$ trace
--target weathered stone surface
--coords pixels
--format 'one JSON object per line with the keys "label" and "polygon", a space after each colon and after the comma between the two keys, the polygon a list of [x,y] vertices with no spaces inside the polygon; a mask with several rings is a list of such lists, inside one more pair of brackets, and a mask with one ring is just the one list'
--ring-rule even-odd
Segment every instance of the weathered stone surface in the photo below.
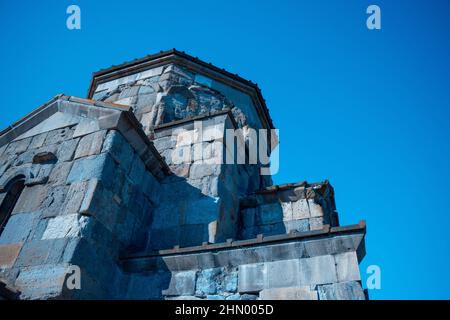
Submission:
{"label": "weathered stone surface", "polygon": [[323,229],[324,224],[323,220],[324,219],[320,217],[318,218],[310,218],[309,220],[310,226],[310,230],[319,230]]}
{"label": "weathered stone surface", "polygon": [[72,161],[73,159],[78,145],[79,139],[72,139],[70,140],[66,140],[62,142],[59,146],[57,153],[57,157],[59,161]]}
{"label": "weathered stone surface", "polygon": [[17,260],[15,265],[20,267],[24,267],[40,265],[51,264],[55,264],[59,263],[62,257],[67,243],[67,239],[53,239],[51,240],[39,240],[35,241],[25,242]]}
{"label": "weathered stone surface", "polygon": [[49,188],[48,193],[42,203],[41,208],[43,217],[53,217],[64,213],[66,197],[70,186],[62,185],[61,186],[57,186]]}
{"label": "weathered stone surface", "polygon": [[251,264],[249,265],[243,265],[239,266],[238,275],[238,289],[239,293],[247,293],[258,292],[264,288],[264,281],[266,277],[266,269],[264,264]]}
{"label": "weathered stone surface", "polygon": [[74,135],[73,133],[73,138],[81,137],[92,133],[100,130],[99,126],[98,121],[89,119],[82,119],[77,125],[75,128]]}
{"label": "weathered stone surface", "polygon": [[47,227],[42,237],[42,240],[50,239],[65,238],[75,237],[80,236],[82,226],[79,221],[79,214],[70,214],[68,215],[64,215],[49,219]]}
{"label": "weathered stone surface", "polygon": [[337,282],[337,278],[336,274],[335,263],[333,256],[329,255],[325,256],[320,256],[309,258],[299,260],[300,264],[300,285],[310,285],[332,283]]}
{"label": "weathered stone surface", "polygon": [[271,204],[260,206],[257,217],[257,222],[260,224],[271,224],[281,222],[283,219],[283,212],[280,203],[275,203]]}
{"label": "weathered stone surface", "polygon": [[68,127],[60,129],[59,129],[48,132],[45,142],[46,145],[59,144],[63,142],[64,141],[71,139],[74,131],[72,128]]}
{"label": "weathered stone surface", "polygon": [[15,285],[21,293],[20,299],[48,299],[57,297],[61,295],[62,290],[68,269],[68,266],[64,264],[58,265],[45,265],[26,268],[21,271],[15,283]]}
{"label": "weathered stone surface", "polygon": [[66,182],[68,184],[79,181],[85,181],[93,179],[97,179],[102,181],[106,187],[111,187],[114,175],[115,166],[114,162],[111,157],[107,154],[99,154],[101,155],[92,156],[76,160],[75,160],[69,175]]}
{"label": "weathered stone surface", "polygon": [[263,300],[318,300],[317,291],[311,291],[309,286],[303,286],[301,287],[289,287],[281,288],[265,289],[260,292],[260,299]]}
{"label": "weathered stone surface", "polygon": [[365,296],[361,286],[359,282],[353,281],[348,282],[336,283],[332,284],[319,286],[318,289],[319,299],[322,300],[365,300]]}
{"label": "weathered stone surface", "polygon": [[127,172],[130,168],[131,164],[136,157],[141,161],[138,155],[136,155],[133,149],[120,132],[116,130],[109,131],[103,144],[102,152],[109,152],[116,162]]}
{"label": "weathered stone surface", "polygon": [[40,212],[36,212],[32,213],[24,213],[12,215],[9,219],[4,230],[3,231],[0,236],[0,244],[9,244],[14,243],[25,242],[30,235],[31,231],[35,229],[40,217]]}
{"label": "weathered stone surface", "polygon": [[98,131],[87,135],[81,138],[75,153],[75,159],[88,156],[96,155],[100,153],[102,149],[103,141],[105,139],[106,131],[102,130],[103,131]]}
{"label": "weathered stone surface", "polygon": [[13,215],[18,213],[27,212],[34,212],[39,210],[43,201],[47,195],[48,187],[41,185],[34,186],[26,186],[19,198],[15,206],[13,211]]}
{"label": "weathered stone surface", "polygon": [[355,251],[343,253],[334,256],[336,264],[338,282],[342,282],[356,280],[358,281],[361,280],[358,264],[357,256]]}
{"label": "weathered stone surface", "polygon": [[279,261],[270,262],[266,263],[266,287],[271,288],[288,287],[292,287],[300,285],[300,269],[299,260],[283,260]]}
{"label": "weathered stone surface", "polygon": [[310,218],[310,210],[307,199],[300,199],[297,201],[292,203],[292,219],[303,219]]}
{"label": "weathered stone surface", "polygon": [[53,185],[60,185],[65,184],[71,168],[72,166],[72,162],[60,162],[55,165],[52,170],[49,177],[49,183]]}
{"label": "weathered stone surface", "polygon": [[20,154],[26,151],[31,142],[31,139],[33,138],[27,138],[20,140],[11,142],[8,146],[6,150],[4,152],[8,154]]}
{"label": "weathered stone surface", "polygon": [[293,232],[293,231],[298,232],[304,232],[309,231],[309,219],[303,219],[299,220],[295,220],[285,221],[284,224],[286,231],[286,233]]}
{"label": "weathered stone surface", "polygon": [[309,206],[310,210],[311,217],[322,217],[324,216],[324,212],[323,209],[320,204],[316,203],[313,199],[308,199]]}
{"label": "weathered stone surface", "polygon": [[28,150],[40,148],[43,146],[48,133],[49,132],[46,132],[33,136],[29,146],[28,145]]}
{"label": "weathered stone surface", "polygon": [[2,269],[11,268],[14,264],[18,256],[23,244],[21,243],[15,243],[11,244],[1,244],[0,247],[0,269]]}
{"label": "weathered stone surface", "polygon": [[195,290],[195,286],[196,272],[194,271],[187,271],[183,272],[177,272],[172,274],[169,285],[167,289],[162,291],[163,295],[170,296],[190,296],[194,295]]}

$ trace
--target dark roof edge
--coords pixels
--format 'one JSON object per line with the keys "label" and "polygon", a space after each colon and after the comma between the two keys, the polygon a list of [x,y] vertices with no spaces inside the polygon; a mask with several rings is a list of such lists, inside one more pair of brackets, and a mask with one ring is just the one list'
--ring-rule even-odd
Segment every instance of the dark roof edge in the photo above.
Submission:
{"label": "dark roof edge", "polygon": [[270,115],[261,91],[257,84],[243,78],[236,74],[232,74],[224,69],[219,68],[210,63],[207,63],[182,51],[171,49],[172,50],[163,51],[138,59],[98,71],[93,73],[88,92],[88,98],[92,98],[94,88],[97,84],[97,78],[100,78],[109,74],[116,73],[122,70],[137,68],[141,65],[154,60],[168,58],[172,56],[176,56],[180,58],[183,58],[198,65],[242,84],[252,89],[255,93],[262,110],[264,118],[270,128],[274,128],[273,122]]}

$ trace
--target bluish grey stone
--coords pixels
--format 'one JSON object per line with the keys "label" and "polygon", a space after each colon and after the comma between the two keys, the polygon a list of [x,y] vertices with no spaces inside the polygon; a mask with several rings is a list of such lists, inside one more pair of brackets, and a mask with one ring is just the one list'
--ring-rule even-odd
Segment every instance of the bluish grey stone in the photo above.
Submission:
{"label": "bluish grey stone", "polygon": [[283,221],[283,212],[281,206],[281,204],[277,202],[278,203],[269,204],[260,206],[258,211],[257,220],[258,224],[270,224],[277,223]]}
{"label": "bluish grey stone", "polygon": [[133,149],[130,145],[128,141],[124,138],[120,132],[116,130],[109,131],[103,144],[102,152],[109,152],[116,162],[118,162],[122,168],[127,172],[130,168],[131,164],[134,159],[135,154]]}
{"label": "bluish grey stone", "polygon": [[215,268],[213,269],[209,269],[203,270],[198,273],[196,285],[195,296],[201,296],[212,295],[216,294],[219,286],[217,278],[223,270],[220,268]]}
{"label": "bluish grey stone", "polygon": [[107,187],[111,187],[113,181],[115,166],[114,162],[111,157],[107,154],[99,154],[101,155],[92,156],[81,159],[75,160],[69,175],[66,182],[69,184],[80,181],[85,181],[93,179],[97,179],[101,181]]}
{"label": "bluish grey stone", "polygon": [[292,232],[293,231],[300,232],[304,232],[309,231],[309,219],[303,219],[299,220],[295,220],[285,221],[284,223],[286,231],[286,233]]}
{"label": "bluish grey stone", "polygon": [[15,285],[21,293],[20,299],[48,299],[55,298],[61,295],[67,273],[69,269],[67,265],[63,264],[57,265],[42,265],[22,269],[15,283]]}
{"label": "bluish grey stone", "polygon": [[48,132],[48,134],[45,141],[45,145],[59,144],[63,142],[64,141],[71,139],[73,135],[74,129],[69,127],[59,129]]}
{"label": "bluish grey stone", "polygon": [[20,253],[15,265],[19,267],[26,267],[49,264],[58,264],[62,258],[68,240],[63,238],[64,239],[38,240],[25,243]]}
{"label": "bluish grey stone", "polygon": [[71,140],[66,140],[62,142],[59,146],[57,153],[58,162],[59,161],[72,161],[74,157],[74,155],[78,145],[79,139],[69,139]]}
{"label": "bluish grey stone", "polygon": [[266,284],[267,288],[293,287],[300,285],[300,271],[299,260],[294,259],[292,260],[284,260],[271,262],[267,262],[266,265],[267,274],[266,275],[267,279]]}
{"label": "bluish grey stone", "polygon": [[87,135],[82,137],[79,142],[75,154],[75,159],[83,157],[95,155],[99,154],[102,150],[103,141],[105,138],[106,130],[102,130]]}
{"label": "bluish grey stone", "polygon": [[24,213],[12,215],[9,219],[4,230],[3,231],[0,236],[0,244],[8,244],[21,242],[25,242],[30,234],[36,227],[39,221],[40,212],[35,212],[33,213]]}
{"label": "bluish grey stone", "polygon": [[163,290],[163,295],[170,296],[189,296],[194,295],[195,287],[196,271],[185,271],[173,273],[170,281],[168,289]]}
{"label": "bluish grey stone", "polygon": [[318,292],[320,300],[365,300],[365,296],[362,288],[359,282],[355,281],[348,281],[350,282],[335,283],[326,285],[318,286]]}
{"label": "bluish grey stone", "polygon": [[207,295],[206,298],[208,300],[226,300],[224,296],[218,295]]}
{"label": "bluish grey stone", "polygon": [[259,291],[263,289],[266,276],[266,268],[264,264],[251,264],[247,265],[243,265],[239,266],[238,281],[238,289],[239,293],[255,292]]}
{"label": "bluish grey stone", "polygon": [[64,206],[69,189],[70,186],[62,185],[60,186],[56,186],[48,189],[47,197],[43,201],[41,207],[43,217],[54,217],[63,214],[65,206]]}
{"label": "bluish grey stone", "polygon": [[325,256],[319,256],[310,258],[300,259],[300,285],[313,285],[320,284],[333,283],[337,282],[337,278],[334,258],[330,254]]}

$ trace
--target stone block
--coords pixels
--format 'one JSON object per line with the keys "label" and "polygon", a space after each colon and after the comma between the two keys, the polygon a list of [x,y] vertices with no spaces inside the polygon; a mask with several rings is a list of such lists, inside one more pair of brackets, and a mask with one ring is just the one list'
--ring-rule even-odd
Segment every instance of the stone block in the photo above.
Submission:
{"label": "stone block", "polygon": [[362,288],[359,282],[353,281],[348,282],[344,282],[319,286],[318,287],[319,300],[365,300],[365,296]]}
{"label": "stone block", "polygon": [[260,292],[260,299],[263,300],[318,300],[317,291],[311,291],[309,286],[301,286],[299,287],[289,287],[281,288],[265,289]]}
{"label": "stone block", "polygon": [[113,180],[115,168],[115,164],[111,157],[107,154],[99,154],[101,155],[92,156],[76,160],[73,165],[66,182],[69,184],[80,181],[85,181],[93,179],[97,179],[101,181],[107,187],[111,187]]}
{"label": "stone block", "polygon": [[146,171],[146,170],[145,166],[140,157],[136,154],[135,154],[133,158],[130,170],[128,175],[131,180],[134,184],[140,184]]}
{"label": "stone block", "polygon": [[265,264],[250,264],[248,265],[243,265],[239,266],[238,273],[238,289],[239,293],[251,293],[261,291],[264,287],[264,279],[266,279],[266,268]]}
{"label": "stone block", "polygon": [[8,154],[15,154],[17,155],[22,153],[26,151],[29,146],[31,142],[31,137],[20,140],[11,142],[8,146],[6,150],[4,152]]}
{"label": "stone block", "polygon": [[64,185],[60,186],[57,186],[49,188],[47,196],[43,201],[41,207],[43,217],[53,217],[64,213],[66,198],[69,188],[69,186]]}
{"label": "stone block", "polygon": [[69,214],[67,215],[60,216],[50,219],[49,219],[47,227],[42,237],[42,240],[51,239],[65,238],[74,237],[80,236],[82,226],[79,221],[79,214]]}
{"label": "stone block", "polygon": [[213,295],[217,293],[219,285],[218,281],[220,280],[218,278],[222,270],[221,268],[215,268],[203,270],[198,273],[196,285],[195,295],[203,297],[207,295]]}
{"label": "stone block", "polygon": [[290,202],[281,202],[282,209],[283,213],[283,220],[292,220],[292,203]]}
{"label": "stone block", "polygon": [[278,223],[283,221],[283,212],[281,206],[281,204],[277,202],[278,203],[269,204],[260,206],[258,212],[257,219],[257,223],[260,224],[269,224]]}
{"label": "stone block", "polygon": [[196,271],[185,271],[179,272],[172,273],[172,276],[170,280],[169,287],[161,292],[166,296],[190,296],[194,295],[195,289],[196,275]]}
{"label": "stone block", "polygon": [[117,220],[119,217],[121,212],[121,208],[114,199],[114,194],[105,187],[102,182],[96,179],[92,179],[88,184],[86,194],[80,208],[80,213],[93,216],[107,228],[108,230],[113,231]]}
{"label": "stone block", "polygon": [[324,215],[324,211],[322,207],[319,203],[316,203],[314,199],[308,199],[309,206],[310,210],[310,214],[312,218],[319,217],[323,217]]}
{"label": "stone block", "polygon": [[50,265],[36,266],[28,268],[24,268],[20,273],[15,283],[15,285],[21,293],[20,299],[48,299],[55,298],[61,295],[68,270],[68,266],[64,264],[58,265]]}
{"label": "stone block", "polygon": [[34,164],[31,166],[30,173],[30,177],[27,182],[27,185],[31,185],[42,184],[47,183],[51,172],[54,166],[55,165],[51,163],[45,164]]}
{"label": "stone block", "polygon": [[300,282],[300,278],[299,259],[293,259],[291,260],[285,260],[270,262],[266,262],[266,282],[265,287],[268,288],[293,287],[298,286]]}
{"label": "stone block", "polygon": [[352,252],[341,253],[334,256],[336,264],[337,276],[339,282],[352,281],[360,281],[361,279],[358,264],[358,260],[356,252],[352,250]]}
{"label": "stone block", "polygon": [[293,231],[300,232],[304,232],[309,231],[309,219],[303,219],[299,220],[295,220],[285,221],[284,223],[286,231],[286,233],[293,232]]}
{"label": "stone block", "polygon": [[82,204],[87,192],[89,181],[82,181],[80,182],[75,182],[70,185],[65,202],[64,207],[64,214],[70,214],[79,212]]}
{"label": "stone block", "polygon": [[48,183],[54,186],[65,184],[71,168],[72,166],[72,162],[58,162],[53,168],[50,174]]}
{"label": "stone block", "polygon": [[310,229],[311,231],[318,230],[322,230],[324,226],[323,218],[319,217],[317,218],[311,218],[309,219]]}
{"label": "stone block", "polygon": [[224,291],[233,293],[237,291],[238,287],[238,272],[236,271],[227,270],[225,274],[223,282],[223,286],[222,290]]}
{"label": "stone block", "polygon": [[103,140],[105,139],[106,131],[102,130],[103,131],[98,131],[87,135],[81,138],[75,153],[75,159],[99,154],[102,150]]}
{"label": "stone block", "polygon": [[34,186],[26,186],[23,190],[15,206],[13,211],[13,215],[18,213],[29,212],[34,212],[39,210],[43,201],[46,197],[48,192],[48,187],[43,185],[36,185]]}
{"label": "stone block", "polygon": [[310,211],[307,199],[300,199],[297,201],[292,203],[292,219],[301,219],[310,218]]}
{"label": "stone block", "polygon": [[69,127],[65,127],[65,128],[55,130],[48,132],[48,134],[45,141],[45,145],[59,144],[63,142],[64,141],[71,139],[74,131],[73,129]]}
{"label": "stone block", "polygon": [[26,267],[39,265],[52,264],[58,264],[62,258],[64,253],[65,248],[67,243],[67,239],[54,239],[50,240],[38,240],[29,242],[25,242],[17,260],[15,265],[19,267]]}
{"label": "stone block", "polygon": [[64,141],[59,145],[59,147],[57,153],[58,162],[59,161],[72,161],[73,159],[78,145],[79,139],[72,139]]}
{"label": "stone block", "polygon": [[305,251],[308,257],[323,256],[324,256],[335,253],[333,251],[331,242],[323,239],[316,239],[318,240],[313,240],[305,241],[304,243]]}
{"label": "stone block", "polygon": [[21,243],[14,243],[10,244],[1,244],[0,247],[0,269],[12,268],[15,263],[23,244]]}
{"label": "stone block", "polygon": [[221,170],[221,166],[216,164],[199,164],[195,163],[191,165],[190,170],[189,178],[192,179],[200,179],[206,176],[210,176],[213,175],[217,176],[219,175]]}
{"label": "stone block", "polygon": [[40,134],[39,134],[32,137],[30,144],[28,147],[28,150],[40,148],[44,145],[45,140],[47,136],[47,132],[45,132]]}
{"label": "stone block", "polygon": [[38,211],[34,213],[24,213],[12,215],[9,219],[3,231],[0,236],[0,244],[7,244],[23,242],[27,240],[30,234],[35,228],[38,223],[40,214]]}
{"label": "stone block", "polygon": [[329,283],[333,283],[337,282],[335,263],[333,256],[329,255],[324,256],[320,256],[309,258],[299,260],[300,264],[300,285],[316,285]]}
{"label": "stone block", "polygon": [[116,130],[109,131],[103,144],[102,152],[108,152],[113,157],[116,162],[120,164],[121,168],[127,172],[130,170],[130,167],[135,157],[139,157],[134,151],[130,144],[120,132]]}
{"label": "stone block", "polygon": [[73,136],[73,138],[75,138],[87,135],[100,130],[99,125],[97,120],[94,120],[86,118],[81,120],[80,121],[76,126],[75,129]]}

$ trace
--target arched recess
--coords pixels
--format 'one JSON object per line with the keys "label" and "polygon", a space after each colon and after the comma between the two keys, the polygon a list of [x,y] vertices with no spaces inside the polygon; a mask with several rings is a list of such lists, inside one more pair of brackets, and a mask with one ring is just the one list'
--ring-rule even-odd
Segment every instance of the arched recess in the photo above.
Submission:
{"label": "arched recess", "polygon": [[8,182],[5,188],[5,194],[0,204],[0,236],[4,229],[19,198],[25,186],[25,175],[18,175],[12,179]]}

